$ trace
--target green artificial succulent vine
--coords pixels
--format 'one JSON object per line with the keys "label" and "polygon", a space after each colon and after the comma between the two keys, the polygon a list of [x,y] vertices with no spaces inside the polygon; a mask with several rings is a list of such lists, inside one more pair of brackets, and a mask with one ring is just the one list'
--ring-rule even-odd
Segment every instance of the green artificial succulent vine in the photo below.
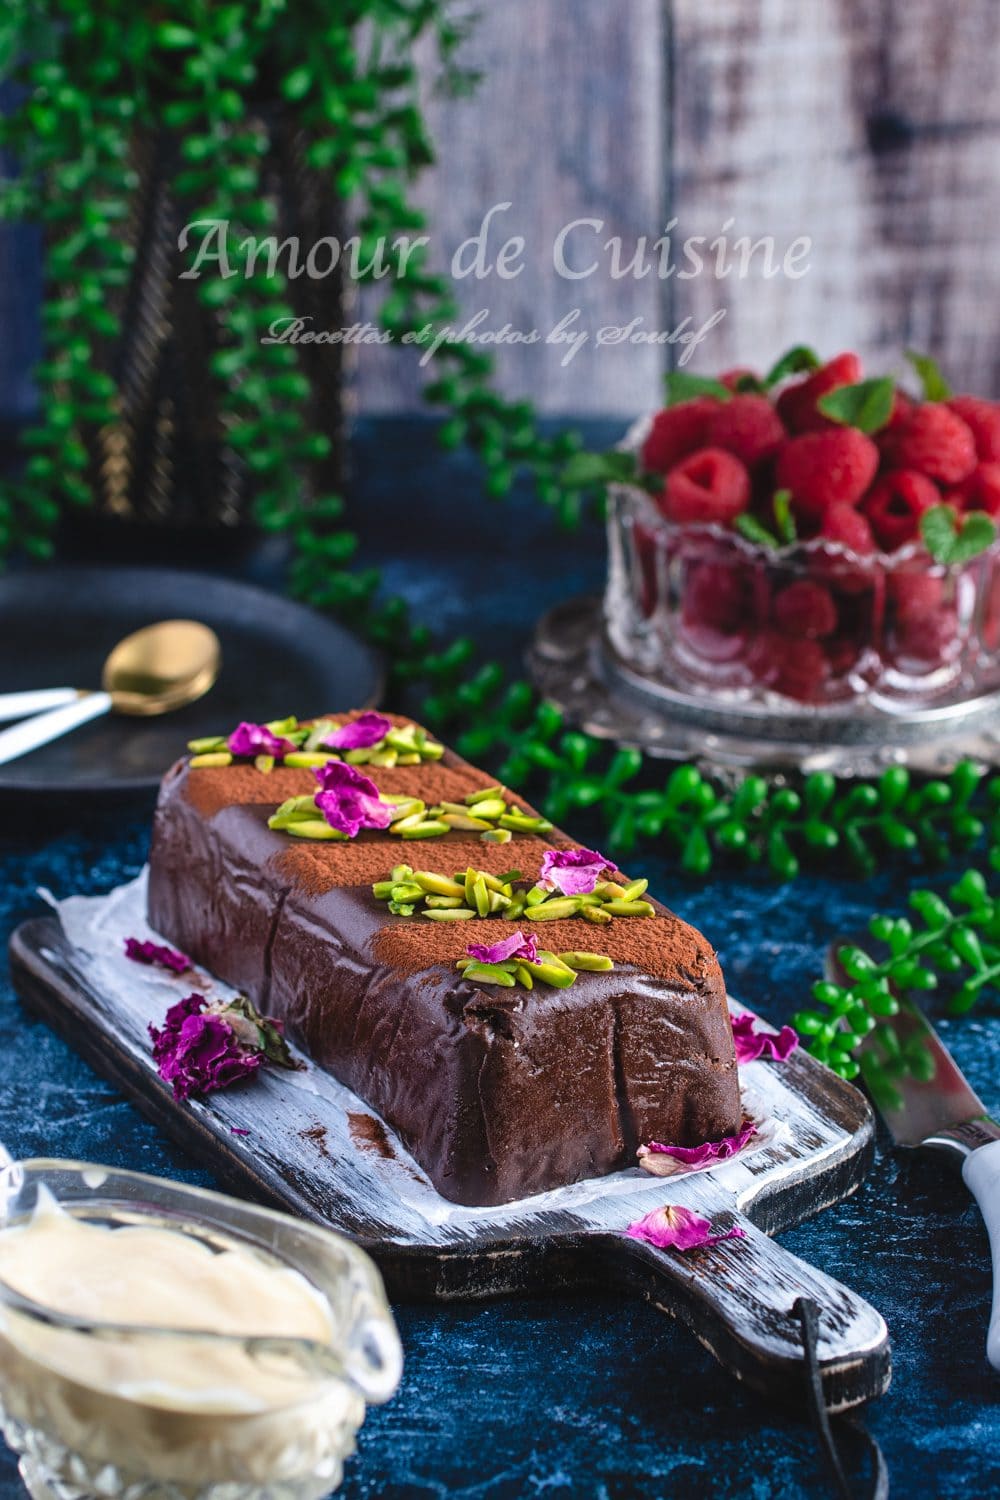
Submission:
{"label": "green artificial succulent vine", "polygon": [[[723,786],[688,764],[666,772],[635,750],[615,749],[565,726],[558,711],[496,663],[480,661],[469,638],[439,643],[400,597],[385,597],[377,570],[352,567],[359,539],[345,523],[343,498],[309,481],[331,446],[292,346],[260,343],[263,331],[294,313],[285,278],[248,264],[243,239],[267,231],[274,218],[264,179],[268,140],[260,124],[261,98],[292,112],[307,140],[307,164],[350,209],[365,265],[373,246],[425,228],[409,185],[434,156],[420,110],[413,47],[420,37],[435,36],[451,86],[467,85],[454,57],[463,31],[448,0],[297,0],[167,3],[148,9],[129,0],[10,0],[0,17],[0,75],[16,85],[15,105],[0,123],[0,144],[19,167],[0,189],[0,214],[41,224],[45,234],[44,357],[37,371],[40,417],[23,437],[24,466],[0,491],[0,551],[49,556],[55,525],[68,508],[93,502],[84,434],[112,423],[120,410],[106,355],[121,334],[114,294],[129,281],[134,253],[126,233],[137,179],[131,164],[136,131],[165,128],[177,134],[182,163],[171,187],[190,219],[225,220],[232,278],[204,275],[196,291],[225,332],[210,367],[231,450],[253,475],[256,522],[292,538],[291,588],[300,598],[341,615],[393,658],[394,682],[435,730],[449,732],[461,751],[526,790],[553,820],[585,813],[599,822],[613,853],[648,845],[676,853],[681,869],[703,877],[722,860],[794,880],[803,865],[841,862],[863,875],[888,852],[933,866],[992,837],[992,866],[1000,869],[1000,784],[964,763],[948,778],[919,781],[897,767],[871,782],[839,783],[824,773],[784,786],[753,775]],[[952,1005],[965,1009],[1000,971],[1000,916],[975,870],[951,894],[959,916],[929,892],[913,896],[919,931],[900,918],[873,918],[873,935],[890,946],[889,961],[855,950],[844,958],[851,986],[818,985],[818,1010],[798,1017],[814,1051],[847,1075],[858,1069],[851,1053],[898,989],[965,974]],[[442,413],[441,442],[471,447],[482,459],[486,492],[499,498],[524,477],[561,523],[573,525],[600,494],[606,464],[630,459],[582,454],[576,432],[542,436],[529,402],[504,400],[492,386],[492,361],[461,342],[445,342],[436,354],[426,399]],[[447,325],[456,315],[449,288],[418,249],[405,267],[392,255],[380,322],[396,341]],[[960,550],[973,540],[941,526],[941,546]],[[807,365],[800,349],[770,379]]]}

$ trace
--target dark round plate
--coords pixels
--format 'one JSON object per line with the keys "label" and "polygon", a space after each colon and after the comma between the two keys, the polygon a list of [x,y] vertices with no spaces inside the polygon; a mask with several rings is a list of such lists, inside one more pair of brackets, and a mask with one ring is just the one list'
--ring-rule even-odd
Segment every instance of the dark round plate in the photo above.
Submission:
{"label": "dark round plate", "polygon": [[0,692],[59,686],[98,688],[105,655],[122,636],[159,619],[194,618],[214,628],[222,645],[222,666],[216,685],[198,702],[162,718],[140,719],[109,715],[0,767],[0,791],[44,794],[152,789],[192,738],[227,732],[241,719],[264,721],[292,714],[302,717],[372,704],[382,690],[382,667],[375,652],[336,623],[288,599],[239,582],[200,573],[139,568],[52,567],[7,576],[0,581]]}

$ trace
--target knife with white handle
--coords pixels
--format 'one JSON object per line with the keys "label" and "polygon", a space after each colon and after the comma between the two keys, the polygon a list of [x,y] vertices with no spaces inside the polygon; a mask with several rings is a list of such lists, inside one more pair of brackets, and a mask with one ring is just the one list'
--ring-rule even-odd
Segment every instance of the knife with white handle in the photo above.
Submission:
{"label": "knife with white handle", "polygon": [[[963,1180],[977,1201],[987,1227],[993,1264],[993,1299],[987,1338],[987,1358],[992,1366],[1000,1371],[1000,1123],[991,1118],[920,1007],[903,999],[895,1016],[883,1017],[861,1045],[859,1059],[865,1083],[896,1144],[903,1147],[928,1147],[942,1150],[961,1162]],[[844,940],[830,946],[826,965],[829,977],[838,984],[850,984],[837,955]]]}
{"label": "knife with white handle", "polygon": [[84,694],[74,688],[50,688],[44,689],[12,692],[0,694],[0,723],[44,712],[73,702]]}

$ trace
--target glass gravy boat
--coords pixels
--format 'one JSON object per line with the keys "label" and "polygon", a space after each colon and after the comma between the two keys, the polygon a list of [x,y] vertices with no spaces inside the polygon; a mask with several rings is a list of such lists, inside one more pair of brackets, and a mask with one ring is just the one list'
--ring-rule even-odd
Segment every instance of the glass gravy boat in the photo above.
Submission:
{"label": "glass gravy boat", "polygon": [[[317,1500],[337,1487],[368,1402],[386,1402],[399,1384],[402,1352],[378,1272],[367,1256],[349,1241],[325,1229],[218,1194],[137,1173],[71,1161],[38,1159],[11,1164],[0,1171],[0,1231],[30,1221],[43,1187],[62,1212],[97,1226],[161,1228],[194,1237],[211,1251],[239,1250],[272,1267],[296,1271],[328,1303],[332,1331],[329,1339],[259,1337],[99,1321],[75,1316],[26,1298],[0,1278],[0,1419],[7,1442],[20,1456],[21,1477],[36,1500],[296,1500]],[[192,1375],[182,1388],[176,1381],[178,1369]],[[240,1375],[254,1399],[241,1397]]]}

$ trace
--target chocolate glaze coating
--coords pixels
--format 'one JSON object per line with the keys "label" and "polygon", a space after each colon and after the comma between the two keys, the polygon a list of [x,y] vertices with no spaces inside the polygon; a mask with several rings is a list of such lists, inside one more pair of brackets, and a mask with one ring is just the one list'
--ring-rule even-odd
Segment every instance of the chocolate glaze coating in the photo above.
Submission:
{"label": "chocolate glaze coating", "polygon": [[[454,970],[454,958],[486,923],[439,924],[442,962],[415,972],[379,960],[377,939],[388,925],[421,920],[391,917],[366,884],[336,884],[338,844],[309,845],[330,870],[329,888],[296,875],[289,836],[266,827],[277,800],[266,775],[240,776],[239,801],[209,812],[196,780],[208,774],[180,764],[164,780],[154,823],[148,915],[155,930],[287,1025],[288,1033],[319,1064],[351,1088],[389,1123],[444,1197],[467,1205],[494,1205],[635,1164],[636,1147],[649,1139],[692,1145],[735,1132],[741,1116],[738,1080],[723,981],[715,956],[701,935],[658,906],[658,918],[621,919],[612,926],[622,932],[637,922],[664,922],[663,973],[650,974],[620,963],[609,973],[583,973],[569,990],[477,988]],[[383,833],[365,832],[360,838],[385,845],[384,873],[401,860],[448,872],[470,861],[459,834],[409,847]],[[532,838],[503,846],[508,861],[535,871],[545,844]],[[608,930],[576,921],[574,946],[609,951]],[[487,779],[450,754],[445,761],[475,787]],[[508,935],[514,925],[491,918],[488,941]],[[391,771],[372,773],[386,790],[397,789]],[[301,778],[300,792],[315,789],[310,773],[283,773]]]}

